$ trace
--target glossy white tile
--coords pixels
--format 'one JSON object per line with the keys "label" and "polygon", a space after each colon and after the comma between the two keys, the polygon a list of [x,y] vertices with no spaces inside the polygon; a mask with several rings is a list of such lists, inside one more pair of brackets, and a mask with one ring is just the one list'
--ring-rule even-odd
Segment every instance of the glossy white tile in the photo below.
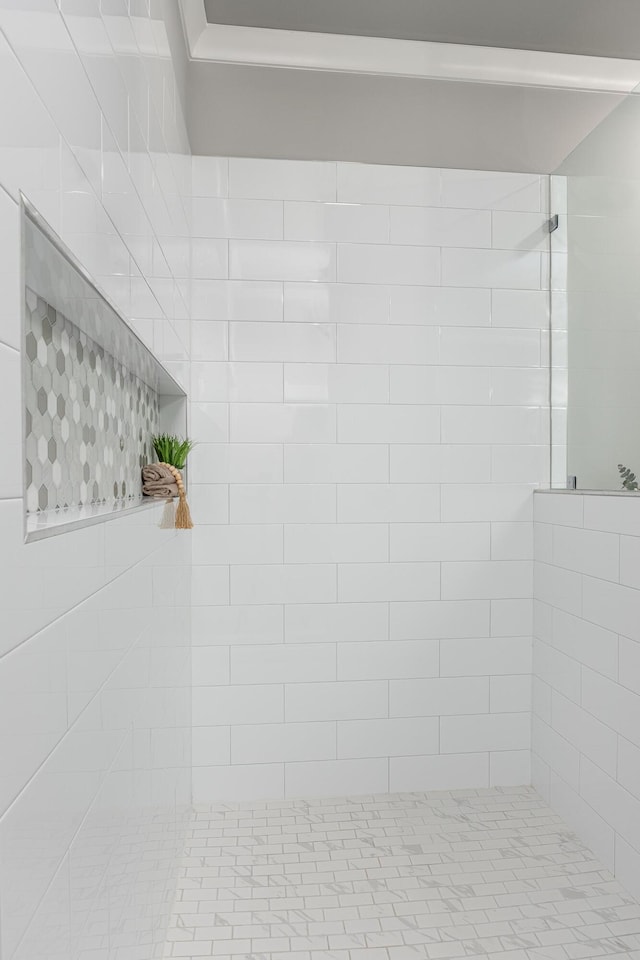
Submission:
{"label": "glossy white tile", "polygon": [[299,604],[287,608],[285,616],[285,638],[287,642],[325,642],[338,643],[344,641],[368,640],[373,641],[387,639],[389,630],[388,619],[388,604],[380,602],[347,604],[343,603]]}
{"label": "glossy white tile", "polygon": [[315,442],[319,443],[336,442],[336,420],[335,409],[332,405],[298,404],[265,405],[242,403],[237,403],[231,406],[231,422],[230,435],[233,443],[304,443]]}
{"label": "glossy white tile", "polygon": [[227,240],[194,238],[191,242],[191,271],[194,279],[203,280],[225,280],[229,274],[229,252]]}
{"label": "glossy white tile", "polygon": [[549,296],[546,291],[498,290],[493,290],[491,296],[492,300],[491,315],[491,325],[498,327],[526,327],[543,330],[549,327]]}
{"label": "glossy white tile", "polygon": [[279,724],[248,726],[238,725],[232,729],[231,742],[231,750],[232,764],[291,762],[306,760],[325,760],[335,758],[335,723],[301,723],[289,722],[284,724]]}
{"label": "glossy white tile", "polygon": [[488,326],[491,321],[491,292],[487,290],[447,287],[390,286],[390,318],[392,323],[421,325],[466,326]]}
{"label": "glossy white tile", "polygon": [[201,797],[209,797],[227,802],[231,800],[242,801],[248,796],[257,796],[268,799],[281,797],[284,791],[284,764],[266,764],[258,763],[242,765],[204,767],[195,769],[193,778],[195,795]]}
{"label": "glossy white tile", "polygon": [[[283,398],[283,369],[281,363],[267,362],[254,363],[234,362],[225,363],[207,360],[206,362],[194,361],[191,365],[192,417],[196,417],[202,406],[202,401],[217,401],[216,406],[225,406],[229,403],[246,402],[265,402],[272,403],[281,402]],[[204,403],[208,408],[211,403]],[[193,431],[195,437],[196,431],[194,426]]]}
{"label": "glossy white tile", "polygon": [[516,522],[526,522],[531,520],[533,512],[533,490],[524,484],[464,484],[452,483],[442,486],[442,520],[449,522],[493,521]]}
{"label": "glossy white tile", "polygon": [[285,687],[285,714],[288,722],[307,721],[325,721],[369,719],[386,717],[388,709],[387,681],[343,682],[316,682],[288,684]]}
{"label": "glossy white tile", "polygon": [[439,406],[412,404],[400,404],[386,405],[369,403],[365,404],[338,404],[337,411],[337,438],[340,443],[371,443],[375,442],[392,444],[401,443],[432,444],[438,443],[441,431],[440,422],[441,412]]}
{"label": "glossy white tile", "polygon": [[390,462],[389,474],[391,482],[430,483],[438,483],[442,476],[442,447],[438,444],[405,444],[395,443],[389,446]]}
{"label": "glossy white tile", "polygon": [[440,170],[416,167],[408,167],[338,163],[337,168],[337,198],[339,202],[376,204],[374,203],[438,206],[440,202]]}
{"label": "glossy white tile", "polygon": [[201,484],[191,483],[189,487],[189,502],[192,513],[199,524],[214,524],[229,523],[229,507],[228,488],[226,484]]}
{"label": "glossy white tile", "polygon": [[408,600],[437,600],[440,595],[440,569],[438,563],[410,562],[412,563],[395,562],[391,563],[350,563],[340,564],[338,568],[338,600],[346,602],[372,602],[376,600],[401,601]]}
{"label": "glossy white tile", "polygon": [[443,754],[481,751],[525,750],[529,747],[531,734],[529,714],[524,711],[508,714],[488,714],[465,717],[443,717],[441,721],[440,740],[440,749]]}
{"label": "glossy white tile", "polygon": [[228,190],[228,174],[229,162],[227,158],[221,157],[192,156],[191,163],[192,193],[194,197],[226,197]]}
{"label": "glossy white tile", "polygon": [[570,527],[559,526],[553,529],[552,564],[602,579],[616,582],[619,581],[621,544],[620,538],[616,535]]}
{"label": "glossy white tile", "polygon": [[[228,403],[195,402],[191,404],[191,427],[193,435],[198,437],[198,445],[228,441],[228,428],[229,412]],[[196,393],[207,395],[208,391],[205,386],[201,386]],[[203,451],[198,450],[198,455]],[[206,380],[210,379],[207,374]]]}
{"label": "glossy white tile", "polygon": [[286,524],[284,531],[284,558],[286,563],[362,563],[367,561],[386,562],[389,556],[389,537],[387,524],[325,524],[305,523],[303,524]]}
{"label": "glossy white tile", "polygon": [[229,359],[228,323],[220,321],[193,321],[191,327],[191,356],[196,361],[225,361]]}
{"label": "glossy white tile", "polygon": [[438,721],[434,718],[401,718],[340,721],[337,726],[337,752],[339,758],[387,757],[420,755],[438,752]]}
{"label": "glossy white tile", "polygon": [[23,488],[21,471],[22,453],[22,419],[21,400],[22,394],[20,385],[21,369],[20,354],[15,350],[0,343],[0,399],[4,412],[0,434],[3,445],[7,451],[7,468],[0,483],[0,499],[8,499],[21,497]]}
{"label": "glossy white tile", "polygon": [[412,792],[421,788],[425,783],[443,790],[467,789],[471,787],[480,788],[488,786],[489,776],[487,754],[476,753],[472,754],[458,754],[394,758],[390,759],[390,789],[395,790]]}
{"label": "glossy white tile", "polygon": [[279,240],[283,239],[283,203],[273,200],[219,199],[196,196],[191,202],[191,229],[193,237],[220,238],[225,240],[236,239]]}
{"label": "glossy white tile", "polygon": [[232,322],[253,321],[280,322],[283,318],[283,284],[277,281],[231,280],[203,280],[193,279],[190,285],[191,293],[191,308],[193,317],[198,318]]}
{"label": "glossy white tile", "polygon": [[283,242],[255,240],[230,240],[229,245],[229,278],[235,280],[306,281],[329,282],[336,280],[336,254],[335,245],[325,243]]}
{"label": "glossy white tile", "polygon": [[527,599],[532,594],[532,565],[530,561],[515,560],[496,561],[487,561],[447,562],[442,565],[442,599]]}
{"label": "glossy white tile", "polygon": [[242,643],[283,643],[284,619],[282,606],[250,606],[240,605],[236,606],[198,608],[193,610],[191,621],[193,646],[200,644],[209,645],[217,644],[228,645]]}
{"label": "glossy white tile", "polygon": [[538,367],[540,363],[540,334],[537,330],[481,329],[472,329],[451,328],[442,330],[440,338],[440,363],[451,365],[526,367]]}
{"label": "glossy white tile", "polygon": [[438,675],[438,649],[436,641],[424,640],[417,641],[401,640],[379,642],[368,641],[342,644],[338,645],[338,680],[374,680],[385,679],[389,680],[409,678],[432,677]]}
{"label": "glossy white tile", "polygon": [[257,523],[333,523],[336,518],[336,487],[332,484],[286,484],[234,484],[230,491],[230,515],[232,524]]}
{"label": "glossy white tile", "polygon": [[389,375],[388,368],[381,364],[355,364],[286,363],[284,369],[284,384],[285,402],[346,403],[385,403],[389,401]]}
{"label": "glossy white tile", "polygon": [[337,597],[336,574],[335,566],[330,564],[309,564],[305,565],[286,564],[269,566],[251,565],[231,568],[231,602],[234,604],[334,602]]}
{"label": "glossy white tile", "polygon": [[192,653],[192,681],[194,686],[209,685],[205,682],[214,676],[220,685],[229,684],[229,651],[223,646],[197,646]]}
{"label": "glossy white tile", "polygon": [[459,170],[443,170],[441,175],[442,185],[442,202],[445,206],[530,212],[538,212],[541,208],[541,176],[533,174],[501,173],[489,173],[481,171]]}
{"label": "glossy white tile", "polygon": [[382,444],[346,444],[301,443],[291,444],[286,443],[284,447],[284,470],[286,483],[347,483],[386,482],[389,474],[389,447]]}
{"label": "glossy white tile", "polygon": [[437,328],[396,325],[376,325],[359,324],[355,325],[341,325],[338,329],[338,347],[337,358],[340,363],[411,363],[424,365],[437,364],[439,356],[439,338]]}
{"label": "glossy white tile", "polygon": [[488,635],[490,631],[490,605],[488,601],[472,601],[441,601],[392,603],[390,609],[390,635],[392,639],[416,639],[426,637],[430,639],[439,639],[453,637],[476,637],[480,635]]}
{"label": "glossy white tile", "polygon": [[271,523],[267,524],[238,523],[223,525],[213,523],[196,528],[193,535],[192,562],[196,564],[216,564],[283,563],[282,530],[278,524]]}
{"label": "glossy white tile", "polygon": [[481,287],[534,290],[540,290],[542,274],[541,253],[531,251],[519,252],[515,255],[510,251],[495,250],[442,248],[442,282],[444,286]]}
{"label": "glossy white tile", "polygon": [[242,158],[230,158],[229,163],[229,196],[244,198],[270,198],[278,200],[298,200],[331,202],[336,200],[336,165],[332,163],[288,160],[257,160]]}
{"label": "glossy white tile", "polygon": [[439,247],[461,247],[482,248],[491,246],[491,214],[487,211],[438,208],[421,208],[409,206],[390,207],[391,242],[397,244],[420,245]]}
{"label": "glossy white tile", "polygon": [[336,342],[335,327],[324,324],[256,323],[247,322],[230,325],[230,359],[237,361],[249,361],[330,362],[336,360]]}
{"label": "glossy white tile", "polygon": [[192,584],[191,602],[193,606],[225,605],[229,603],[229,568],[225,566],[218,566],[209,564],[196,567],[192,570]]}
{"label": "glossy white tile", "polygon": [[257,682],[278,684],[285,683],[301,683],[336,680],[335,650],[326,644],[301,644],[287,643],[283,645],[264,644],[254,648],[247,645],[234,647],[231,652],[231,662],[232,682],[253,684]]}
{"label": "glossy white tile", "polygon": [[[439,248],[374,244],[339,243],[337,250],[337,281],[347,283],[373,283],[427,286],[437,286],[440,281],[440,253]],[[475,284],[457,284],[473,286]],[[298,279],[314,279],[301,277]]]}
{"label": "glossy white tile", "polygon": [[474,676],[527,674],[531,672],[532,652],[530,637],[505,637],[488,639],[466,638],[461,639],[453,638],[448,639],[441,644],[441,676]]}
{"label": "glossy white tile", "polygon": [[260,684],[251,683],[244,685],[197,686],[193,693],[193,721],[195,726],[231,724],[279,723],[283,718],[283,698],[282,687],[276,684]]}
{"label": "glossy white tile", "polygon": [[192,730],[192,761],[193,767],[208,767],[212,765],[222,765],[230,763],[230,727],[194,726]]}
{"label": "glossy white tile", "polygon": [[504,523],[496,522],[491,524],[491,559],[503,561],[512,560],[534,560],[534,542],[532,526],[530,523]]}
{"label": "glossy white tile", "polygon": [[411,523],[391,523],[390,532],[390,558],[392,562],[418,561],[489,560],[491,535],[490,525],[486,523]]}
{"label": "glossy white tile", "polygon": [[337,485],[337,510],[338,522],[345,522],[349,523],[364,522],[374,523],[379,522],[395,523],[412,522],[437,522],[440,518],[440,489],[438,485],[424,484],[365,484],[352,483]]}
{"label": "glossy white tile", "polygon": [[389,212],[387,207],[349,203],[302,203],[286,202],[284,206],[284,237],[288,240],[319,241],[355,243],[389,243]]}
{"label": "glossy white tile", "polygon": [[519,251],[528,250],[537,250],[543,252],[549,252],[550,246],[550,237],[547,224],[548,218],[543,212],[537,213],[494,211],[492,215],[492,246],[496,249]]}
{"label": "glossy white tile", "polygon": [[429,715],[435,717],[450,715],[481,714],[488,712],[489,706],[489,679],[485,677],[442,678],[421,680],[392,680],[389,686],[389,710],[391,716],[406,717]]}
{"label": "glossy white tile", "polygon": [[443,442],[454,444],[476,443],[493,444],[541,444],[543,440],[542,431],[542,417],[540,408],[523,406],[461,406],[449,405],[442,408],[441,421],[441,434]]}
{"label": "glossy white tile", "polygon": [[488,403],[491,397],[491,374],[487,368],[449,367],[426,367],[404,363],[390,367],[391,403],[458,404],[464,403],[475,404]]}
{"label": "glossy white tile", "polygon": [[388,323],[389,311],[390,288],[367,284],[315,283],[293,282],[284,284],[284,318],[290,322],[361,323]]}
{"label": "glossy white tile", "polygon": [[190,457],[190,469],[194,471],[193,476],[196,484],[210,479],[219,484],[246,483],[265,483],[283,481],[282,445],[276,444],[266,444],[254,443],[244,444],[219,442],[217,443],[200,443],[193,451]]}
{"label": "glossy white tile", "polygon": [[492,403],[496,405],[537,405],[544,408],[548,400],[549,394],[549,375],[548,370],[541,368],[528,368],[524,370],[520,368],[497,367],[492,370]]}
{"label": "glossy white tile", "polygon": [[358,795],[385,791],[388,787],[387,761],[380,759],[362,759],[358,760],[344,760],[301,762],[291,764],[288,768],[288,778],[285,792],[288,797],[304,797],[321,794],[334,795],[344,784],[349,792]]}

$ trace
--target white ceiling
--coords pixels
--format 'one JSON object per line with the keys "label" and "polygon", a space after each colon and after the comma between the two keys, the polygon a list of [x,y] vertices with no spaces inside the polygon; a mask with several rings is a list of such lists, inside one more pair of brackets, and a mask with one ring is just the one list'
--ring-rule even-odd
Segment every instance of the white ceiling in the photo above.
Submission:
{"label": "white ceiling", "polygon": [[205,0],[207,19],[212,23],[302,31],[502,47],[631,59],[640,59],[640,2],[636,0]]}

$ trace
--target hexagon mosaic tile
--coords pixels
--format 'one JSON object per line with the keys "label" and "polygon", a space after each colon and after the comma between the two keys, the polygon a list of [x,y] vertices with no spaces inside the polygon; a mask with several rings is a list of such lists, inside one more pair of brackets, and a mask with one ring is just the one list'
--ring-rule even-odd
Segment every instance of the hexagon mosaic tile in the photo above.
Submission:
{"label": "hexagon mosaic tile", "polygon": [[27,287],[26,295],[25,368],[26,501],[28,513],[92,504],[138,500],[142,498],[140,468],[154,459],[150,436],[158,432],[159,402],[157,393],[36,293]]}

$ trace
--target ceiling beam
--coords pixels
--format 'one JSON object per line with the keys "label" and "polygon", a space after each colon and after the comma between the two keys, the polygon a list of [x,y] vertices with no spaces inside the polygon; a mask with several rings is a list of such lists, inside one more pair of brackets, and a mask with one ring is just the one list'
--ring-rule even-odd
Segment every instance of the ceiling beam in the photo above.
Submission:
{"label": "ceiling beam", "polygon": [[260,66],[380,76],[524,85],[622,93],[629,93],[640,84],[640,61],[482,46],[317,33],[207,23],[203,0],[180,0],[190,59],[221,64]]}

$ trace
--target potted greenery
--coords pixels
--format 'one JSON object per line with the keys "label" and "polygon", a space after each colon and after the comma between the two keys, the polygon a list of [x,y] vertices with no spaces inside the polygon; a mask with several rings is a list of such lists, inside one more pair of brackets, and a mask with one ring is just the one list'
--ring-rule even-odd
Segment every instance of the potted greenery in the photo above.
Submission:
{"label": "potted greenery", "polygon": [[187,456],[196,444],[188,438],[182,439],[174,435],[165,434],[161,434],[152,437],[152,442],[159,462],[165,463],[174,467],[181,471],[185,468]]}
{"label": "potted greenery", "polygon": [[619,471],[623,489],[634,492],[638,491],[639,487],[636,475],[629,468],[622,464],[618,464],[618,471]]}
{"label": "potted greenery", "polygon": [[167,434],[152,436],[152,443],[159,462],[142,468],[143,495],[166,499],[168,506],[173,498],[177,496],[179,501],[175,514],[175,527],[181,529],[191,529],[193,525],[186,497],[186,491],[181,471],[185,468],[187,456],[196,444],[192,441]]}

